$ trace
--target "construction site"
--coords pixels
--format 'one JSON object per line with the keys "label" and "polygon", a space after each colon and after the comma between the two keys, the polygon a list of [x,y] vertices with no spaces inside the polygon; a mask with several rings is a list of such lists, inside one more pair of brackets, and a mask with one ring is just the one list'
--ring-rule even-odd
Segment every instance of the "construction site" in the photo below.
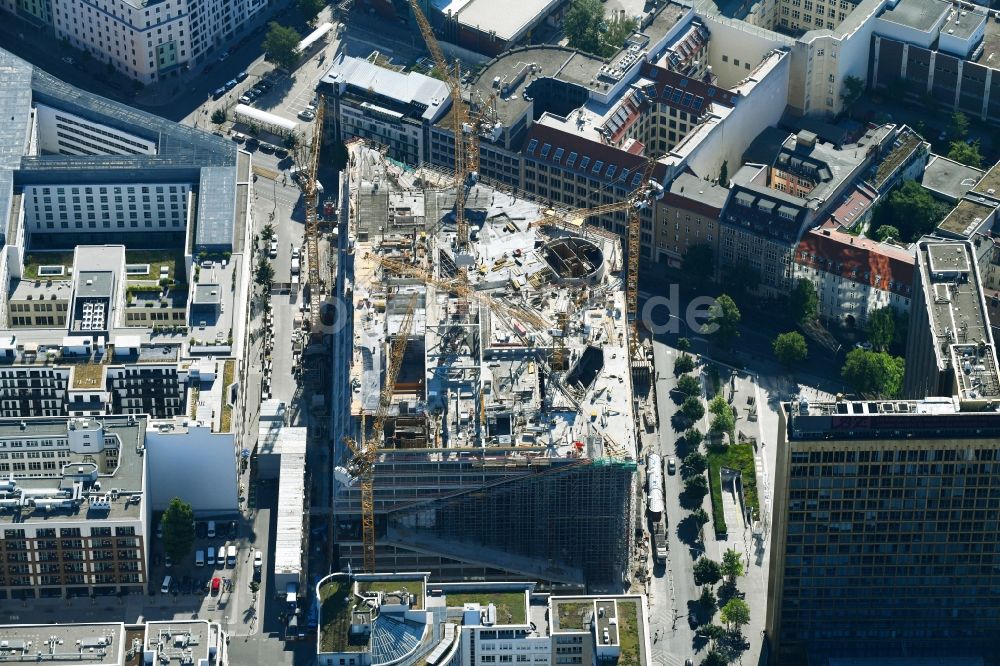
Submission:
{"label": "construction site", "polygon": [[353,341],[350,368],[351,430],[337,470],[334,509],[341,570],[376,570],[429,571],[442,580],[511,579],[544,581],[557,586],[627,587],[629,555],[634,542],[638,406],[634,396],[648,390],[650,367],[645,351],[633,342],[628,312],[625,257],[618,237],[585,225],[586,215],[561,215],[482,184],[471,184],[462,197],[466,231],[456,225],[456,187],[433,188],[384,159],[381,153],[358,142],[351,147],[351,233],[354,262],[344,290],[353,305]]}

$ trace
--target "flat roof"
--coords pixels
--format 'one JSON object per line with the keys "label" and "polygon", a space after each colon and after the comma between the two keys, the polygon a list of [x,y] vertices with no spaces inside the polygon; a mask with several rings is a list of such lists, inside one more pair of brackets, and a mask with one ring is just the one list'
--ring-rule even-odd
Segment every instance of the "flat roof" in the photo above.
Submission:
{"label": "flat roof", "polygon": [[234,111],[235,114],[259,121],[265,124],[273,126],[289,131],[294,131],[298,124],[281,116],[267,112],[245,104],[236,104]]}
{"label": "flat roof", "polygon": [[447,83],[414,71],[405,73],[379,66],[366,60],[341,54],[333,62],[321,81],[328,85],[346,85],[361,91],[391,100],[404,105],[412,105],[422,109],[421,117],[430,122],[434,122],[451,104],[450,92]]}
{"label": "flat roof", "polygon": [[279,434],[281,454],[279,477],[279,496],[273,565],[275,573],[300,573],[302,568],[303,518],[305,490],[305,480],[306,428],[296,427],[283,427]]}
{"label": "flat roof", "polygon": [[981,228],[985,221],[993,215],[997,207],[994,203],[978,202],[963,198],[949,213],[939,225],[937,229],[966,238],[970,237]]}
{"label": "flat roof", "polygon": [[921,183],[923,187],[939,197],[955,203],[976,186],[985,174],[983,170],[968,166],[934,153],[930,159],[924,171]]}
{"label": "flat roof", "polygon": [[881,19],[917,30],[925,32],[929,32],[951,9],[951,5],[943,0],[901,0],[894,8],[886,11],[880,17]]}
{"label": "flat roof", "polygon": [[77,279],[78,280],[76,294],[80,297],[90,298],[94,297],[111,298],[114,280],[114,274],[109,271],[85,271],[79,273]]}
{"label": "flat roof", "polygon": [[986,23],[983,44],[983,50],[975,62],[994,69],[1000,68],[1000,23],[988,20]]}
{"label": "flat roof", "polygon": [[[82,663],[92,666],[120,666],[125,663],[125,623],[117,622],[102,623],[19,625],[0,625],[0,640],[4,645],[0,659],[0,663],[24,663],[28,662],[43,663],[49,666],[78,666]],[[35,655],[42,655],[36,659]]]}
{"label": "flat roof", "polygon": [[212,649],[218,650],[220,646],[220,627],[206,620],[180,621],[151,621],[146,623],[145,640],[145,649],[156,653],[157,657],[153,662],[162,666],[183,665],[207,663]]}
{"label": "flat roof", "polygon": [[493,0],[438,0],[431,3],[444,14],[456,17],[460,24],[488,33],[494,32],[497,37],[505,41],[515,40],[532,26],[543,21],[561,0],[518,0],[518,2],[497,2]]}
{"label": "flat roof", "polygon": [[300,41],[297,48],[300,53],[304,53],[309,47],[327,34],[333,28],[333,24],[329,22],[325,22],[320,25],[308,35]]}
{"label": "flat roof", "polygon": [[1000,201],[1000,161],[988,170],[978,183],[970,190],[974,193],[994,198]]}

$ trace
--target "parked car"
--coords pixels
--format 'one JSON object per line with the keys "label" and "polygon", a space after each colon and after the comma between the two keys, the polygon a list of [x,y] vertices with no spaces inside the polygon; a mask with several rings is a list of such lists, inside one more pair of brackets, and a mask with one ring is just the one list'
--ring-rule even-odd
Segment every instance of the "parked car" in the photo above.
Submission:
{"label": "parked car", "polygon": [[207,538],[214,538],[216,535],[216,525],[215,521],[208,521],[207,530]]}
{"label": "parked car", "polygon": [[198,521],[196,524],[196,538],[206,538],[207,534],[207,527],[206,523],[202,521]]}
{"label": "parked car", "polygon": [[235,88],[238,84],[238,83],[235,79],[231,79],[225,83],[225,88],[227,92]]}
{"label": "parked car", "polygon": [[225,566],[226,554],[226,545],[224,544],[220,546],[217,552],[217,566]]}
{"label": "parked car", "polygon": [[251,138],[246,141],[245,148],[250,151],[256,151],[260,144],[259,140],[255,138]]}
{"label": "parked car", "polygon": [[278,253],[278,242],[275,240],[271,240],[269,248],[269,255],[272,259],[277,257]]}
{"label": "parked car", "polygon": [[256,549],[254,556],[254,568],[259,571],[262,567],[263,558],[262,555],[262,551]]}
{"label": "parked car", "polygon": [[166,575],[163,580],[160,590],[161,594],[165,594],[169,593],[172,581],[172,576]]}
{"label": "parked car", "polygon": [[315,119],[315,112],[309,109],[306,109],[298,113],[298,118],[304,121],[311,121]]}
{"label": "parked car", "polygon": [[218,596],[220,592],[221,586],[221,579],[218,577],[214,577],[211,582],[211,596]]}
{"label": "parked car", "polygon": [[676,459],[671,457],[668,461],[667,468],[668,474],[674,475],[676,471]]}
{"label": "parked car", "polygon": [[248,78],[248,74],[246,71],[242,71],[236,75],[236,79],[238,82],[242,82]]}
{"label": "parked car", "polygon": [[261,152],[267,154],[272,154],[276,148],[272,144],[261,142],[258,149]]}
{"label": "parked car", "polygon": [[249,104],[253,102],[256,96],[252,91],[248,91],[239,98],[239,102],[242,104]]}
{"label": "parked car", "polygon": [[863,341],[861,342],[857,342],[855,345],[856,348],[861,349],[866,351],[870,351],[874,348],[871,343],[867,341]]}
{"label": "parked car", "polygon": [[164,563],[165,568],[171,568],[173,563],[171,558],[169,554],[165,554],[165,558]]}
{"label": "parked car", "polygon": [[163,538],[163,528],[162,519],[161,517],[161,522],[160,520],[157,524],[156,536],[158,540]]}
{"label": "parked car", "polygon": [[229,56],[230,55],[228,51],[225,51],[219,56],[218,61],[221,62],[225,61]]}
{"label": "parked car", "polygon": [[237,559],[237,549],[235,545],[229,545],[227,551],[227,567],[235,567]]}
{"label": "parked car", "polygon": [[195,558],[195,566],[200,567],[205,566],[206,561],[205,558],[205,552],[200,549],[196,551]]}
{"label": "parked car", "polygon": [[224,86],[216,89],[212,94],[213,99],[218,100],[226,94],[227,90]]}
{"label": "parked car", "polygon": [[238,538],[238,525],[237,521],[229,521],[229,538]]}
{"label": "parked car", "polygon": [[215,566],[216,562],[216,552],[215,547],[207,547],[207,562],[209,566]]}

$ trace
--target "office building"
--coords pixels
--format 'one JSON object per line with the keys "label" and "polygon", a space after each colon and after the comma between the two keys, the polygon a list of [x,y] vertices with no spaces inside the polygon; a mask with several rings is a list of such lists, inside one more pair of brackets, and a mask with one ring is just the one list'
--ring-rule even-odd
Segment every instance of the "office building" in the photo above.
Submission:
{"label": "office building", "polygon": [[265,0],[105,0],[95,3],[78,0],[9,0],[0,5],[4,9],[45,27],[57,39],[68,41],[71,45],[88,53],[100,62],[107,63],[129,78],[147,84],[178,74],[205,61],[214,51],[225,48],[257,18],[268,4]]}
{"label": "office building", "polygon": [[482,666],[499,663],[528,663],[537,665],[623,663],[644,665],[652,663],[647,604],[645,595],[552,595],[536,592],[534,582],[445,583],[429,578],[427,574],[356,574],[334,573],[319,581],[315,589],[317,598],[338,598],[339,604],[325,603],[320,614],[317,641],[319,666],[359,666],[390,662],[406,666],[424,663],[433,666]]}
{"label": "office building", "polygon": [[145,593],[147,581],[150,502],[148,493],[146,460],[143,454],[146,419],[126,417],[58,419],[0,419],[0,501],[0,521],[4,533],[0,545],[0,599],[9,599],[124,592]]}

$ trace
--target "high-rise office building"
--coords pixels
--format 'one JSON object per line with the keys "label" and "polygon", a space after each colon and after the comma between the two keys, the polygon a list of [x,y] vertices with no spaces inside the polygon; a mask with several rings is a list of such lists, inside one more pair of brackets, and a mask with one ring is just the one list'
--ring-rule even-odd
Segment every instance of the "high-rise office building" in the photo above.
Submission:
{"label": "high-rise office building", "polygon": [[969,243],[922,242],[918,247],[918,273],[907,359],[907,381],[931,396],[918,400],[870,400],[785,404],[780,412],[766,631],[771,642],[773,664],[823,663],[834,657],[911,657],[915,655],[982,656],[993,645],[1000,620],[1000,395],[995,353]]}

